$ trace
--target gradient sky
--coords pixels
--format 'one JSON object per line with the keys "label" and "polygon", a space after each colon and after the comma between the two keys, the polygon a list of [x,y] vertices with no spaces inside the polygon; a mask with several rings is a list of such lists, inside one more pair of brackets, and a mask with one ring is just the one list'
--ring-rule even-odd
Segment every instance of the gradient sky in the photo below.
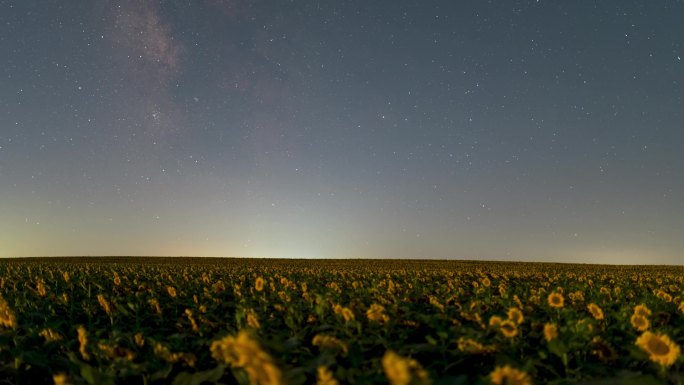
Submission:
{"label": "gradient sky", "polygon": [[177,255],[247,257],[339,257],[452,258],[577,262],[682,264],[684,260],[684,1],[288,1],[235,0],[191,1],[0,1],[0,256],[105,255]]}

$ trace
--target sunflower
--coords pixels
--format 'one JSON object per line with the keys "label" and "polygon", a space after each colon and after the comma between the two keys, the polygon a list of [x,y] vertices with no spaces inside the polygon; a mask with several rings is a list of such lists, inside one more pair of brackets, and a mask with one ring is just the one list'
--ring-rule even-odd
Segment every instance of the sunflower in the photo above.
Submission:
{"label": "sunflower", "polygon": [[153,298],[153,299],[148,300],[148,303],[153,309],[156,314],[161,315],[162,311],[159,303],[158,300],[157,300]]}
{"label": "sunflower", "polygon": [[577,321],[576,326],[577,330],[583,330],[585,329],[591,332],[591,331],[595,330],[593,325],[590,321],[589,319],[581,319]]}
{"label": "sunflower", "polygon": [[73,384],[70,379],[67,375],[63,373],[61,373],[53,375],[53,379],[54,385],[69,385]]}
{"label": "sunflower", "polygon": [[548,305],[554,308],[562,308],[564,305],[564,298],[562,294],[555,292],[551,292],[547,298]]}
{"label": "sunflower", "polygon": [[367,316],[369,320],[377,322],[385,322],[389,321],[389,317],[384,313],[385,309],[382,305],[377,304],[373,303],[367,311]]}
{"label": "sunflower", "polygon": [[487,354],[496,351],[496,347],[492,345],[484,345],[480,343],[475,340],[469,338],[465,338],[461,337],[457,342],[459,352],[460,351],[469,354]]}
{"label": "sunflower", "polygon": [[110,304],[107,300],[102,294],[98,294],[97,297],[99,303],[106,314],[110,314],[111,312]]}
{"label": "sunflower", "polygon": [[613,361],[618,357],[617,353],[614,348],[597,336],[592,339],[591,348],[591,354],[597,357],[601,362],[606,363]]}
{"label": "sunflower", "polygon": [[524,317],[522,311],[517,308],[513,307],[509,309],[507,313],[508,319],[512,321],[516,324],[520,324],[524,321]]}
{"label": "sunflower", "polygon": [[418,362],[414,359],[403,357],[391,350],[386,352],[381,361],[383,369],[388,381],[392,385],[408,385],[412,383],[425,385],[432,384],[428,374]]}
{"label": "sunflower", "polygon": [[672,302],[672,296],[666,292],[661,289],[657,291],[657,297],[669,303]]}
{"label": "sunflower", "polygon": [[336,349],[342,352],[343,356],[346,356],[348,353],[348,344],[333,336],[327,335],[318,334],[313,337],[312,341],[312,345],[321,347],[323,349]]}
{"label": "sunflower", "polygon": [[500,296],[504,297],[505,296],[506,296],[507,291],[506,287],[502,282],[500,285],[499,283],[498,289]]}
{"label": "sunflower", "polygon": [[656,334],[646,331],[636,340],[635,344],[648,354],[650,360],[663,366],[671,366],[676,361],[680,354],[680,347],[675,343],[665,334]]}
{"label": "sunflower", "polygon": [[520,308],[524,307],[523,306],[521,301],[518,295],[516,294],[513,295],[513,300],[517,305]]}
{"label": "sunflower", "polygon": [[506,321],[502,321],[499,325],[499,329],[504,336],[508,338],[510,338],[515,337],[518,333],[517,325],[512,321],[510,320],[504,320]]}
{"label": "sunflower", "polygon": [[261,277],[257,277],[255,283],[255,289],[260,292],[263,290],[264,284],[264,279]]}
{"label": "sunflower", "polygon": [[634,314],[633,316],[632,314],[630,321],[633,327],[638,331],[645,331],[649,328],[650,324],[650,323],[647,317],[643,315],[638,314]]}
{"label": "sunflower", "polygon": [[439,301],[435,296],[431,295],[429,297],[429,303],[439,310],[440,312],[444,312],[444,305],[439,302]]}
{"label": "sunflower", "polygon": [[136,333],[134,336],[134,340],[136,345],[140,347],[143,347],[145,343],[145,339],[142,333]]}
{"label": "sunflower", "polygon": [[574,291],[576,292],[572,293],[574,297],[572,300],[573,300],[573,304],[575,302],[583,302],[585,298],[584,295],[585,294],[581,291]]}
{"label": "sunflower", "polygon": [[47,292],[44,281],[39,279],[36,285],[36,289],[39,295],[39,296],[44,297],[47,295]]}
{"label": "sunflower", "polygon": [[0,295],[0,326],[11,328],[17,328],[17,320],[15,315],[6,300],[4,300]]}
{"label": "sunflower", "polygon": [[558,332],[557,327],[555,323],[546,323],[544,326],[544,337],[547,342],[549,342],[558,337]]}
{"label": "sunflower", "polygon": [[47,328],[42,330],[39,334],[41,336],[45,339],[46,342],[50,342],[59,341],[63,339],[63,337],[57,332],[50,328]]}
{"label": "sunflower", "polygon": [[353,311],[349,308],[347,307],[343,307],[342,309],[342,313],[341,313],[345,321],[346,322],[354,320],[355,318]]}
{"label": "sunflower", "polygon": [[500,316],[494,315],[495,316],[491,316],[489,320],[489,325],[490,327],[494,327],[500,325],[503,320]]}
{"label": "sunflower", "polygon": [[86,329],[82,326],[80,325],[77,327],[78,339],[80,345],[79,347],[79,351],[82,357],[85,361],[89,361],[90,357],[89,353],[87,351],[88,337]]}
{"label": "sunflower", "polygon": [[247,313],[246,319],[247,321],[247,325],[251,328],[256,329],[260,329],[260,323],[257,315],[253,310],[249,310]]}
{"label": "sunflower", "polygon": [[604,314],[602,310],[598,305],[594,303],[590,303],[587,307],[588,310],[596,320],[601,320],[604,318]]}
{"label": "sunflower", "polygon": [[[220,362],[229,364],[234,368],[240,368],[247,374],[250,380],[250,384],[271,385],[279,385],[283,384],[282,374],[275,361],[267,351],[262,348],[257,340],[248,332],[241,331],[235,336],[228,335],[222,339],[213,341],[210,346],[210,351],[213,358]],[[168,349],[163,347],[157,349],[164,355]],[[172,353],[171,358],[176,360],[178,353]]]}
{"label": "sunflower", "polygon": [[332,373],[329,369],[324,366],[319,366],[317,372],[317,380],[316,385],[339,385],[339,382],[334,378]]}
{"label": "sunflower", "polygon": [[635,306],[634,310],[634,314],[646,317],[651,315],[651,310],[643,303],[636,306]]}
{"label": "sunflower", "polygon": [[531,385],[532,383],[531,379],[529,375],[523,371],[519,370],[508,365],[502,367],[500,366],[495,368],[495,370],[491,372],[489,376],[492,384],[497,385]]}

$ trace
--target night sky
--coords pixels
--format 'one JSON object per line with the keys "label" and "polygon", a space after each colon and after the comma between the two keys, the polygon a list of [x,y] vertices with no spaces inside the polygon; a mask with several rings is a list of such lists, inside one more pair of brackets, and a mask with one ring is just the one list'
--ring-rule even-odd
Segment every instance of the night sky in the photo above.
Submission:
{"label": "night sky", "polygon": [[50,1],[0,1],[0,257],[82,255],[145,255],[316,258],[454,258],[571,262],[683,264],[684,260],[684,1],[283,1]]}

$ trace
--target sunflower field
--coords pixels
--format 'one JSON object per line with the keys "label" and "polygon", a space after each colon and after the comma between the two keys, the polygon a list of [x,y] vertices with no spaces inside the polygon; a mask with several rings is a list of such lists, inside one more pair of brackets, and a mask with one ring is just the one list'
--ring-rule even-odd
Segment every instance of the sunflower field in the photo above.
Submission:
{"label": "sunflower field", "polygon": [[0,384],[164,384],[187,385],[216,384],[266,385],[335,384],[495,384],[684,384],[684,266],[614,266],[460,261],[376,260],[304,260],[165,258],[43,258],[0,260]]}

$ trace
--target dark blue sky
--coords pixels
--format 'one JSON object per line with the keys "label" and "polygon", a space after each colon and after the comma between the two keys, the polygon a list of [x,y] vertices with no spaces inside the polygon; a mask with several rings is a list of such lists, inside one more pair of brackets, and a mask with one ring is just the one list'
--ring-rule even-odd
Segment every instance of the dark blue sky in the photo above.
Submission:
{"label": "dark blue sky", "polygon": [[0,1],[0,256],[61,255],[192,255],[215,256],[464,258],[620,263],[682,263],[684,246],[684,133],[682,119],[684,86],[684,2],[610,1],[606,2],[364,1],[120,1],[24,1]]}

